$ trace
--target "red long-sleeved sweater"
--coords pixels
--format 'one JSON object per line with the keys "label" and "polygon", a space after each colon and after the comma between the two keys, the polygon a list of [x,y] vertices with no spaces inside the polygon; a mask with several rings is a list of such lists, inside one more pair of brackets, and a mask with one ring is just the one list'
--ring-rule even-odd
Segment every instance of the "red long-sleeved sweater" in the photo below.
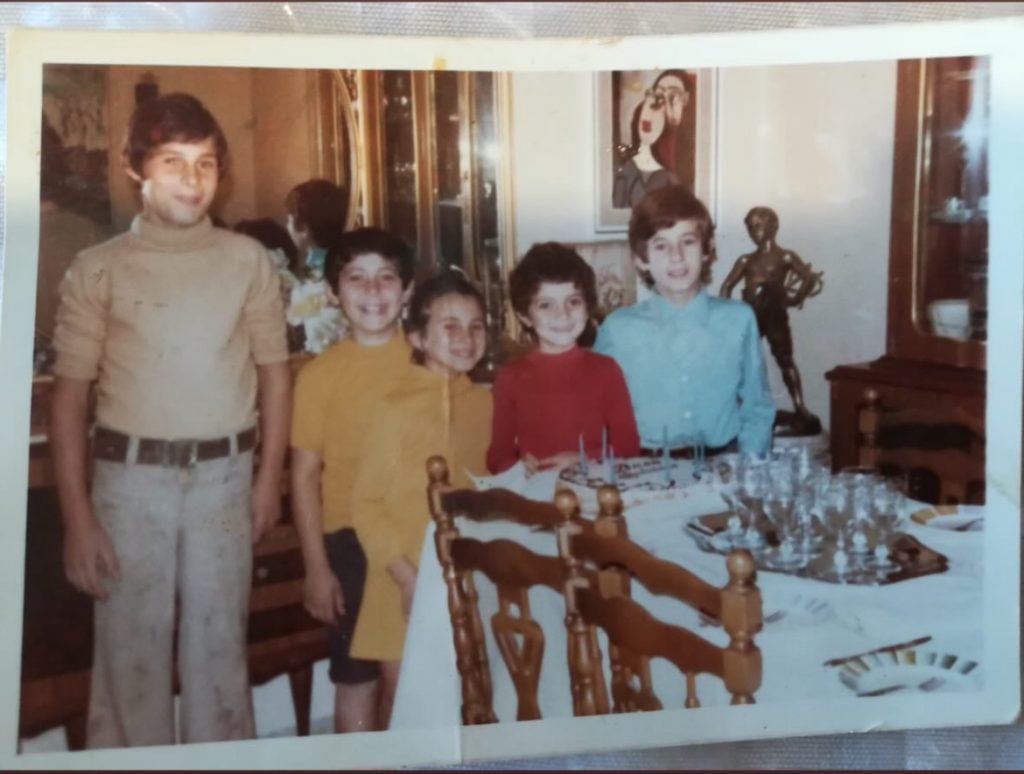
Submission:
{"label": "red long-sleeved sweater", "polygon": [[499,372],[494,385],[494,407],[491,444],[487,456],[488,467],[495,474],[513,466],[527,452],[541,459],[563,452],[579,451],[579,435],[583,435],[587,456],[592,459],[600,459],[603,428],[608,427],[608,440],[619,459],[639,455],[640,444],[633,409],[625,379],[617,363],[608,357],[577,347],[566,353],[551,355],[535,351],[506,366]]}

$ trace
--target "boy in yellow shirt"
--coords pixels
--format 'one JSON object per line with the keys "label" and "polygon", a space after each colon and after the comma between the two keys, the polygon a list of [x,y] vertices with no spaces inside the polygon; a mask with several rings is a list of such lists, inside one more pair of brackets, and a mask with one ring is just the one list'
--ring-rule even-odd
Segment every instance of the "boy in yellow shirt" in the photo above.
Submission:
{"label": "boy in yellow shirt", "polygon": [[335,685],[335,728],[338,733],[377,729],[378,683],[379,667],[376,662],[349,658],[349,649],[366,578],[366,559],[354,530],[350,502],[359,453],[367,434],[373,432],[369,422],[379,397],[399,385],[410,364],[411,350],[399,327],[401,312],[411,293],[414,265],[411,249],[398,238],[376,228],[362,228],[344,235],[325,255],[325,278],[349,323],[349,334],[301,369],[295,385],[291,445],[293,508],[305,565],[305,606],[311,615],[330,626],[330,676]]}

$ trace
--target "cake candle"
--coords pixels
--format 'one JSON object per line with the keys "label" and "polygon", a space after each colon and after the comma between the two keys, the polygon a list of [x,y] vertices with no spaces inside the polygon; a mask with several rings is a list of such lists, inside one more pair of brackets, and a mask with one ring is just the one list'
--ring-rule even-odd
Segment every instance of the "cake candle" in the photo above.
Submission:
{"label": "cake candle", "polygon": [[617,487],[617,479],[615,467],[615,461],[614,446],[609,446],[608,467],[608,472],[607,479],[610,484]]}
{"label": "cake candle", "polygon": [[607,427],[606,425],[602,427],[602,435],[601,458],[602,463],[606,462],[608,454],[608,446]]}
{"label": "cake candle", "polygon": [[665,486],[672,486],[672,457],[669,453],[669,427],[666,425],[662,427],[662,470],[665,474]]}
{"label": "cake candle", "polygon": [[670,454],[668,446],[668,440],[667,425],[663,425],[662,464],[666,487],[670,487],[672,483],[670,464]]}
{"label": "cake candle", "polygon": [[585,478],[588,474],[587,463],[583,434],[581,433],[579,437],[579,467],[581,475]]}

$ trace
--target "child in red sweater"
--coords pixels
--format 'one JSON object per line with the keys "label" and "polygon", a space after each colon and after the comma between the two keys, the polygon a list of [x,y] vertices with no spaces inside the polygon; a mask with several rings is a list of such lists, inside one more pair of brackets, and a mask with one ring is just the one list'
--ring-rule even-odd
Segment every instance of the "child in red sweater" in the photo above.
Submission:
{"label": "child in red sweater", "polygon": [[529,473],[544,469],[561,469],[579,461],[581,444],[588,458],[600,458],[605,437],[619,458],[639,455],[640,445],[633,409],[624,377],[616,361],[579,346],[592,343],[597,328],[591,316],[597,305],[594,271],[572,248],[552,242],[532,246],[510,276],[510,297],[517,316],[537,344],[530,353],[502,369],[495,380],[492,438],[486,461],[492,473],[500,473],[522,460]]}

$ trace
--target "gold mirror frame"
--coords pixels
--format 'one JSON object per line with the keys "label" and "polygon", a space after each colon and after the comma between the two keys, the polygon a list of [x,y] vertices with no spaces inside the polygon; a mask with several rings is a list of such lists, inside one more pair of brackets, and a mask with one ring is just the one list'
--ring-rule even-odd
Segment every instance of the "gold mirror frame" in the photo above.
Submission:
{"label": "gold mirror frame", "polygon": [[317,175],[340,185],[349,191],[349,203],[345,224],[346,232],[367,223],[363,194],[366,189],[366,178],[359,98],[362,90],[358,71],[351,70],[318,71],[317,84],[316,148],[317,152]]}

